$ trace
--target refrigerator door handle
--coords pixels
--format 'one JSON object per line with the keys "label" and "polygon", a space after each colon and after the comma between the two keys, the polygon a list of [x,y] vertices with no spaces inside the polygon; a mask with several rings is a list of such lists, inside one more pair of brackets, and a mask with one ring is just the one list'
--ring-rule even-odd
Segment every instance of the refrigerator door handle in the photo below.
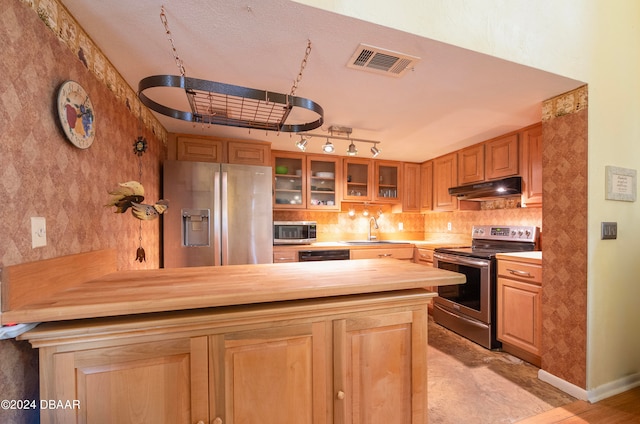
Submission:
{"label": "refrigerator door handle", "polygon": [[229,265],[229,240],[228,227],[229,223],[228,208],[228,171],[222,171],[222,175],[221,188],[222,192],[220,205],[221,209],[221,218],[222,226],[220,234],[221,234],[221,251],[222,261],[221,265]]}
{"label": "refrigerator door handle", "polygon": [[[221,240],[220,236],[221,232],[221,205],[217,200],[214,204],[214,217],[213,221],[214,229],[214,235],[213,239],[214,249],[214,266],[218,266],[222,264],[220,259],[221,255]],[[220,199],[221,174],[219,171],[215,171],[214,176],[214,199]]]}

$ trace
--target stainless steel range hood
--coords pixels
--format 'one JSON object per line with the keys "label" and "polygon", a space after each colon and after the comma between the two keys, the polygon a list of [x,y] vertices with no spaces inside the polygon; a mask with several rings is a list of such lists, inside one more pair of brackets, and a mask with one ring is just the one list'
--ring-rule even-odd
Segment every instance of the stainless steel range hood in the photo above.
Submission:
{"label": "stainless steel range hood", "polygon": [[473,184],[449,188],[448,191],[450,195],[455,196],[460,200],[470,200],[481,201],[520,195],[522,194],[522,178],[518,176],[497,180],[481,182]]}

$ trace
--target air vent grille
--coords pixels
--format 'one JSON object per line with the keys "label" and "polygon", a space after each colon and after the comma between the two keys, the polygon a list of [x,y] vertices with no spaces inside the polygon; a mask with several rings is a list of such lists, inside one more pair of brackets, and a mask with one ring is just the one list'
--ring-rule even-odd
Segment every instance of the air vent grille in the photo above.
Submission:
{"label": "air vent grille", "polygon": [[360,44],[346,66],[355,69],[359,69],[386,75],[397,77],[401,76],[409,70],[413,68],[420,58],[375,47],[364,44]]}

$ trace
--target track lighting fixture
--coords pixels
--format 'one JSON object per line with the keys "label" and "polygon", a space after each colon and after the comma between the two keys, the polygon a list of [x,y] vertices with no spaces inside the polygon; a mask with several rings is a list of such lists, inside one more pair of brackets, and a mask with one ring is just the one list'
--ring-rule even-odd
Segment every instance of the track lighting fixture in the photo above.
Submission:
{"label": "track lighting fixture", "polygon": [[[349,141],[347,152],[348,156],[354,156],[358,154],[357,148],[354,142],[361,143],[368,143],[373,144],[370,150],[373,158],[377,157],[382,151],[376,146],[381,142],[379,141],[351,138],[350,135],[353,129],[346,127],[338,127],[332,126],[328,128],[331,135],[307,133],[299,133],[301,140],[296,143],[296,147],[305,152],[309,138],[318,137],[326,138],[326,143],[322,147],[322,151],[325,153],[335,153],[335,147],[332,142],[332,140],[344,140]],[[334,135],[334,132],[338,134],[340,135]]]}

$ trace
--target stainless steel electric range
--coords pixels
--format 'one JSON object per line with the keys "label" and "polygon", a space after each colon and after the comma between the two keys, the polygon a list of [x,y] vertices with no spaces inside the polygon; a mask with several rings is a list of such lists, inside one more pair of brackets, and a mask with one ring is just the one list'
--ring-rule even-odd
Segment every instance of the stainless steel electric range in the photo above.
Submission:
{"label": "stainless steel electric range", "polygon": [[496,312],[497,274],[496,254],[500,253],[530,251],[536,250],[539,237],[539,228],[534,226],[506,226],[483,225],[472,227],[472,247],[458,248],[436,248],[434,255],[434,267],[445,269],[465,274],[467,279],[465,284],[438,287],[438,297],[434,298],[433,318],[435,322],[489,349],[499,348],[501,344],[496,338]]}

